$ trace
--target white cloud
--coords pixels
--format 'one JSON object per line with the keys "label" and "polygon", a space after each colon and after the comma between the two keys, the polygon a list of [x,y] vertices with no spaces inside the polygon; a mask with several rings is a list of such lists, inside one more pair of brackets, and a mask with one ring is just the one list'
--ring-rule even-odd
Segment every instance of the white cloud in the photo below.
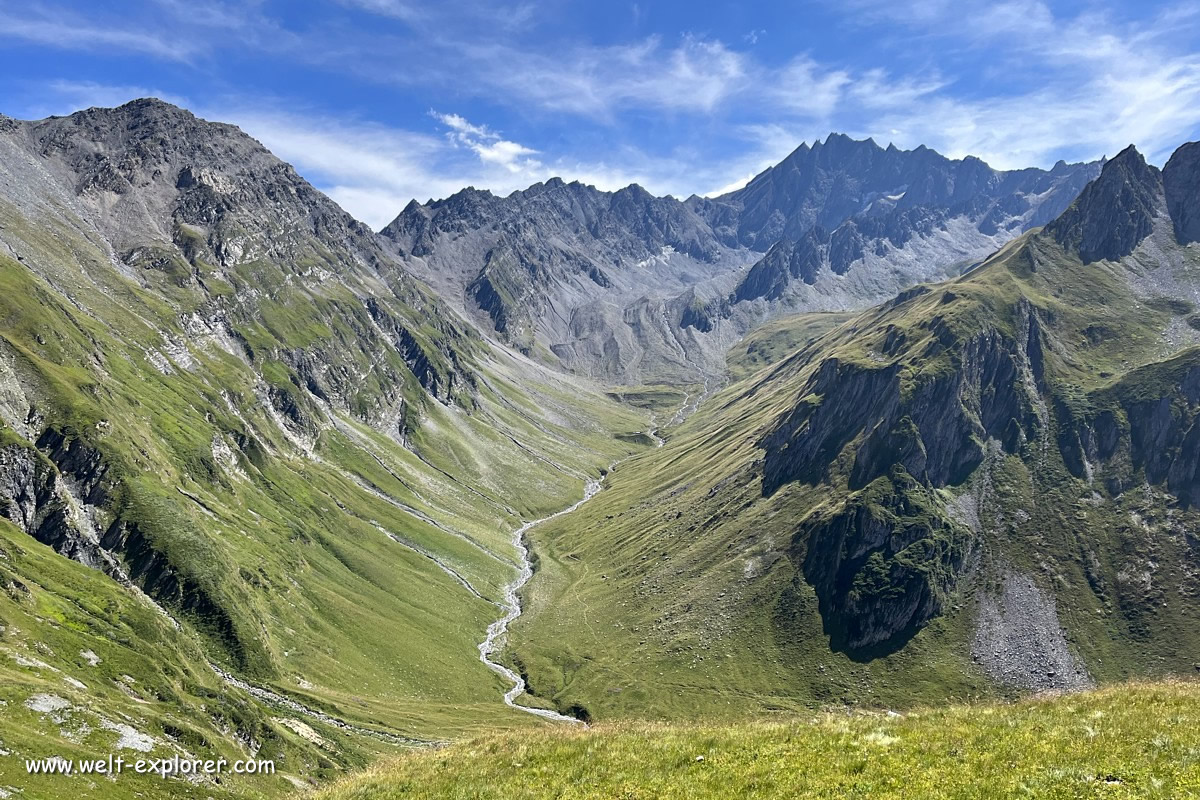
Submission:
{"label": "white cloud", "polygon": [[475,151],[483,161],[502,165],[511,172],[518,172],[525,169],[536,169],[541,167],[540,162],[526,157],[538,152],[517,143],[504,140],[500,140],[489,144],[471,144],[471,149]]}
{"label": "white cloud", "polygon": [[355,7],[365,11],[410,22],[422,20],[425,15],[419,7],[411,3],[403,2],[399,0],[338,0],[345,5]]}
{"label": "white cloud", "polygon": [[454,114],[445,114],[434,111],[430,111],[431,116],[458,134],[488,139],[500,138],[484,126],[477,126],[473,125],[460,115]]}
{"label": "white cloud", "polygon": [[29,14],[20,16],[0,12],[0,39],[16,39],[47,46],[75,50],[120,50],[140,52],[165,60],[186,61],[194,54],[194,47],[185,37],[171,38],[152,31],[121,29],[103,24],[97,24],[60,14],[46,15]]}
{"label": "white cloud", "polygon": [[538,151],[515,142],[502,139],[500,135],[483,126],[473,125],[462,116],[455,114],[447,114],[431,111],[431,116],[449,128],[448,140],[456,146],[463,147],[473,152],[485,163],[500,165],[514,175],[523,173],[536,174],[542,170],[542,164],[531,156],[536,155]]}
{"label": "white cloud", "polygon": [[743,176],[713,190],[705,193],[702,196],[711,198],[720,196],[735,191],[744,187],[756,176],[756,172],[750,172]]}
{"label": "white cloud", "polygon": [[799,57],[794,59],[775,75],[763,75],[761,83],[768,102],[776,103],[788,112],[805,116],[825,117],[834,112],[842,101],[844,88],[854,80],[845,70],[828,70],[807,57]]}
{"label": "white cloud", "polygon": [[[665,46],[657,36],[619,45],[601,46],[576,44],[551,52],[535,52],[502,43],[453,45],[457,69],[469,71],[469,79],[460,72],[455,82],[461,90],[464,78],[478,91],[531,104],[548,111],[559,111],[600,119],[613,119],[618,112],[629,109],[710,113],[747,86],[746,56],[716,41],[686,35],[675,47]],[[364,74],[385,75],[401,83],[444,79],[445,75],[429,74],[426,58],[426,70],[391,72],[376,65],[365,68]]]}
{"label": "white cloud", "polygon": [[451,171],[445,163],[447,144],[441,137],[372,124],[283,111],[235,108],[221,109],[213,115],[236,124],[326,192],[351,214],[374,228],[379,228],[391,221],[409,200],[445,197],[462,188],[467,177],[462,171]]}
{"label": "white cloud", "polygon": [[1122,25],[1094,12],[1067,19],[1056,18],[1045,4],[1031,0],[1014,0],[979,8],[979,17],[969,8],[930,3],[919,18],[944,37],[965,36],[969,43],[995,48],[997,60],[1005,63],[1013,83],[1023,78],[1035,86],[1032,90],[964,99],[938,88],[917,93],[911,104],[895,103],[860,128],[863,132],[896,131],[897,143],[905,147],[923,143],[952,156],[974,154],[1003,169],[1046,164],[1061,156],[1083,159],[1113,154],[1131,142],[1159,162],[1200,124],[1200,56],[1172,47],[1169,40],[1177,33],[1181,18],[1176,14],[1135,25]]}

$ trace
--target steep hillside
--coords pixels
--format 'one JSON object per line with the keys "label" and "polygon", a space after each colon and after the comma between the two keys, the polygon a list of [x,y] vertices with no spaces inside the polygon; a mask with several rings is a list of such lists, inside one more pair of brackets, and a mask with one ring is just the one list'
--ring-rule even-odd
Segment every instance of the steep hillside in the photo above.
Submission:
{"label": "steep hillside", "polygon": [[[522,522],[569,506],[615,460],[642,447],[645,415],[486,342],[403,270],[369,232],[246,135],[155,100],[35,122],[0,119],[0,581],[1,785],[27,786],[21,758],[102,753],[131,744],[154,754],[252,754],[280,759],[275,778],[194,787],[203,796],[242,790],[273,793],[406,742],[441,738],[480,725],[532,725],[500,702],[507,684],[478,659],[477,647],[520,567],[511,534]],[[142,792],[148,784],[131,777],[119,791]]]}
{"label": "steep hillside", "polygon": [[685,308],[677,298],[694,285],[737,270],[751,259],[744,249],[720,242],[704,219],[674,197],[655,198],[636,184],[614,193],[556,179],[504,197],[469,188],[445,200],[422,206],[412,202],[380,235],[394,245],[407,264],[449,300],[458,302],[507,343],[548,363],[589,374],[635,383],[643,379],[694,379],[698,370],[719,356],[719,350],[678,325]]}
{"label": "steep hillside", "polygon": [[666,433],[667,445],[625,464],[612,476],[609,491],[578,515],[533,531],[543,572],[529,594],[530,612],[514,632],[513,662],[526,671],[532,690],[556,707],[582,709],[591,717],[732,715],[827,701],[905,704],[933,697],[1081,686],[1131,675],[1191,671],[1197,646],[1196,471],[1200,324],[1195,323],[1200,255],[1187,233],[1200,193],[1195,167],[1200,145],[1182,146],[1159,175],[1132,147],[1113,160],[1067,211],[1043,230],[1025,234],[967,274],[944,284],[915,287],[823,334],[804,317],[795,353],[727,388],[685,424]]}
{"label": "steep hillside", "polygon": [[1200,720],[1200,692],[1193,683],[1128,684],[1078,695],[1045,697],[1011,705],[951,705],[902,715],[881,712],[827,713],[737,725],[607,725],[590,730],[485,738],[383,764],[317,795],[320,800],[347,800],[497,796],[516,798],[764,798],[787,797],[955,798],[1031,796],[1050,798],[1186,797],[1200,790],[1200,770],[1192,754],[1199,743],[1195,723]]}
{"label": "steep hillside", "polygon": [[410,205],[381,232],[406,265],[501,339],[544,362],[576,372],[628,383],[664,380],[689,383],[721,372],[724,350],[763,319],[788,311],[859,310],[915,283],[952,276],[1017,235],[1058,215],[1098,171],[1098,164],[1058,164],[1051,170],[995,171],[978,159],[951,160],[923,147],[909,152],[832,134],[823,142],[805,145],[737,191],[714,199],[653,197],[636,184],[613,193],[555,179],[503,198],[469,188],[443,201]]}

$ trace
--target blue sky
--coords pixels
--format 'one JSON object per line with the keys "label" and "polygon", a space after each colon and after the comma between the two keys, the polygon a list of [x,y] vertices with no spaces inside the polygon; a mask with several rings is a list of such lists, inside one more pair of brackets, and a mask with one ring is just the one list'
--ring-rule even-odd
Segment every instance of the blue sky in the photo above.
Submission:
{"label": "blue sky", "polygon": [[556,175],[614,189],[637,181],[657,194],[711,194],[735,187],[804,142],[838,131],[904,147],[925,144],[953,157],[975,154],[997,167],[1011,168],[1112,155],[1131,141],[1160,165],[1178,143],[1200,137],[1200,2],[1049,2],[1045,0],[842,0],[838,2],[594,2],[498,0],[262,0],[238,3],[213,0],[143,0],[110,3],[0,0],[0,113],[33,119],[152,94],[187,107],[206,118],[234,122],[284,158],[357,217],[379,228],[410,200],[443,197],[468,184],[504,193]]}

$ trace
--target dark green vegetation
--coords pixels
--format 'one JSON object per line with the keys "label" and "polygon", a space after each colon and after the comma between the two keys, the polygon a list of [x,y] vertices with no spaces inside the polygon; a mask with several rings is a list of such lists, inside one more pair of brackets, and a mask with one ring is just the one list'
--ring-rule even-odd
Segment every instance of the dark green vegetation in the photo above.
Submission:
{"label": "dark green vegetation", "polygon": [[[1185,323],[1200,257],[1177,238],[1170,218],[1159,213],[1149,228],[1133,224],[1116,247],[1122,259],[1087,262],[1049,230],[1025,235],[963,277],[937,286],[919,286],[814,338],[811,316],[798,319],[799,350],[725,388],[683,425],[665,432],[667,446],[637,457],[614,472],[609,491],[578,513],[532,531],[543,571],[529,589],[529,613],[514,626],[513,660],[528,673],[531,690],[559,708],[584,708],[592,719],[730,717],[828,702],[906,706],[943,697],[988,695],[1032,688],[1072,688],[1131,675],[1190,672],[1199,650],[1195,510],[1200,351],[1196,330]],[[1078,218],[1129,198],[1158,197],[1197,148],[1186,145],[1162,177],[1132,150],[1113,161],[1060,223],[1083,231],[1097,226]],[[735,369],[749,370],[754,342],[735,351]],[[1134,192],[1126,184],[1131,173],[1148,181]]]}
{"label": "dark green vegetation", "polygon": [[932,798],[1028,797],[1049,798],[1173,798],[1194,796],[1200,789],[1200,765],[1195,754],[1200,743],[1200,692],[1194,684],[1133,684],[1073,695],[1048,697],[1009,705],[948,705],[896,717],[878,712],[828,713],[754,723],[677,725],[625,724],[592,729],[482,738],[384,763],[317,795],[322,800],[390,800],[394,798],[779,798]]}

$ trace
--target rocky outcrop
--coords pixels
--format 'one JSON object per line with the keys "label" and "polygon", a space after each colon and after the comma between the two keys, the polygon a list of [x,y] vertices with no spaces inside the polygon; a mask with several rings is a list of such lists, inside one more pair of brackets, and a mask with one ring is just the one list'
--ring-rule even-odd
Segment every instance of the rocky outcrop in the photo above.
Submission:
{"label": "rocky outcrop", "polygon": [[[210,628],[236,658],[241,659],[243,648],[230,615],[208,590],[175,567],[138,522],[129,519],[131,509],[125,500],[114,500],[123,493],[110,477],[110,468],[100,452],[83,439],[50,427],[39,437],[36,447],[26,443],[11,442],[0,447],[0,515],[34,538],[66,557],[104,572],[122,583],[133,583],[160,603],[190,613],[199,625]],[[92,522],[100,517],[112,520],[101,534]]]}
{"label": "rocky outcrop", "polygon": [[1200,240],[1200,142],[1190,142],[1179,147],[1164,166],[1162,176],[1167,209],[1171,217],[1178,243],[1185,245]]}
{"label": "rocky outcrop", "polygon": [[[1022,306],[1018,315],[1018,340],[994,330],[986,330],[961,343],[940,315],[920,324],[935,335],[932,351],[922,354],[926,359],[946,358],[950,370],[930,370],[910,387],[901,387],[900,364],[868,365],[831,358],[823,362],[808,381],[795,408],[777,423],[759,442],[765,450],[763,492],[768,495],[792,480],[815,483],[829,478],[835,470],[846,470],[851,488],[865,486],[897,465],[922,482],[935,487],[961,483],[983,460],[985,441],[997,438],[1008,452],[1015,452],[1045,426],[1041,416],[1042,369],[1040,327],[1030,306]],[[839,455],[852,444],[852,460],[842,461]]]}
{"label": "rocky outcrop", "polygon": [[115,562],[103,550],[95,535],[74,505],[68,488],[58,470],[48,459],[30,445],[16,443],[0,446],[0,515],[37,540],[65,556],[91,567],[116,575]]}
{"label": "rocky outcrop", "polygon": [[680,309],[679,314],[679,326],[684,329],[692,328],[704,333],[712,331],[716,324],[718,319],[727,315],[728,311],[727,305],[722,301],[705,301],[699,298],[693,288],[676,300]]}
{"label": "rocky outcrop", "polygon": [[896,649],[941,611],[970,545],[970,532],[946,517],[936,497],[898,467],[846,501],[834,514],[819,513],[803,522],[796,538],[798,547],[803,550],[803,574],[816,591],[824,627],[834,649],[854,651]]}
{"label": "rocky outcrop", "polygon": [[[549,273],[545,265],[524,253],[504,246],[497,246],[486,254],[483,268],[467,288],[470,297],[490,318],[496,331],[521,350],[527,352],[531,349],[533,341],[533,324],[531,318],[538,311],[541,304],[539,284],[547,280]],[[550,259],[561,264],[566,259],[558,257]]]}
{"label": "rocky outcrop", "polygon": [[945,209],[919,207],[895,209],[878,216],[862,216],[849,219],[830,231],[817,224],[796,241],[781,240],[753,265],[731,295],[730,302],[742,302],[762,298],[776,300],[783,298],[792,280],[800,280],[809,285],[816,284],[822,270],[834,275],[844,275],[870,252],[881,258],[886,256],[890,249],[901,249],[916,236],[930,236],[947,221],[949,214]]}
{"label": "rocky outcrop", "polygon": [[1106,260],[1114,261],[1130,254],[1152,231],[1154,218],[1161,212],[1164,203],[1162,178],[1157,168],[1148,164],[1132,145],[1105,164],[1100,177],[1087,186],[1068,210],[1045,229],[1062,245],[1077,252],[1084,263]]}
{"label": "rocky outcrop", "polygon": [[1082,414],[1063,404],[1059,408],[1059,448],[1065,464],[1075,476],[1090,481],[1099,481],[1113,495],[1142,482],[1162,486],[1185,508],[1200,504],[1200,352],[1194,349],[1168,361],[1135,370],[1112,387],[1092,394]]}
{"label": "rocky outcrop", "polygon": [[792,280],[801,280],[810,285],[815,283],[818,272],[828,259],[829,235],[823,228],[816,227],[807,232],[799,241],[781,240],[770,248],[764,256],[752,266],[730,297],[732,302],[740,302],[761,298],[776,300],[781,298]]}
{"label": "rocky outcrop", "polygon": [[814,484],[824,479],[835,464],[841,451],[864,431],[896,416],[899,403],[899,371],[896,367],[870,368],[836,358],[825,360],[809,380],[793,410],[778,422],[759,444],[765,449],[763,491],[767,496],[787,482],[798,481]]}
{"label": "rocky outcrop", "polygon": [[100,543],[107,551],[119,555],[131,581],[138,585],[146,594],[165,606],[188,613],[197,625],[208,630],[226,649],[242,670],[248,666],[244,644],[238,635],[231,615],[204,585],[180,572],[137,522],[118,517],[104,533]]}
{"label": "rocky outcrop", "polygon": [[[395,315],[390,313],[376,298],[367,298],[365,306],[375,324],[387,337],[419,384],[432,396],[445,403],[457,401],[466,406],[476,384],[475,377],[464,358],[473,343],[460,336],[453,346],[436,347],[436,341],[431,341],[414,331]],[[431,322],[434,327],[438,324],[436,320]]]}

